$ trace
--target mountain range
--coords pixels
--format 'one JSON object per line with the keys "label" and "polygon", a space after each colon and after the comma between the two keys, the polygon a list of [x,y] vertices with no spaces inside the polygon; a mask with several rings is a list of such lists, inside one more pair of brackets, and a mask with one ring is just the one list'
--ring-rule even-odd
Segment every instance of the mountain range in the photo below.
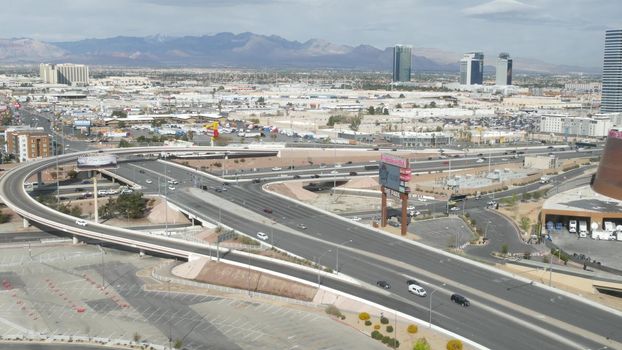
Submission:
{"label": "mountain range", "polygon": [[[212,35],[173,37],[159,35],[144,37],[121,36],[101,39],[89,39],[61,42],[45,42],[27,38],[7,39],[0,39],[0,63],[9,64],[36,64],[42,62],[57,63],[68,62],[95,65],[171,67],[203,67],[307,69],[341,69],[383,71],[390,71],[392,63],[392,48],[381,49],[368,45],[351,46],[335,44],[324,40],[312,39],[305,42],[291,41],[275,35],[267,36],[247,32],[238,34],[228,33],[220,33]],[[413,71],[418,72],[441,71],[446,72],[458,72],[461,53],[447,51],[431,48],[413,48]],[[514,58],[514,71],[528,73],[566,73],[571,72],[598,73],[597,69],[589,67],[579,67],[549,64],[535,59]],[[487,71],[494,69],[494,64],[486,67]],[[494,62],[494,58],[488,58],[488,62]]]}

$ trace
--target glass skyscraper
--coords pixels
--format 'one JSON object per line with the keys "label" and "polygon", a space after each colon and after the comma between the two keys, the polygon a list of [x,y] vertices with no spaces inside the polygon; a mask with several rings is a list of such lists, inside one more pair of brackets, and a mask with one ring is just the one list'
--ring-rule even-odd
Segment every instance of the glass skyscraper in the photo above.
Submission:
{"label": "glass skyscraper", "polygon": [[512,67],[513,61],[508,53],[500,53],[497,60],[496,69],[496,85],[502,86],[507,85],[512,85]]}
{"label": "glass skyscraper", "polygon": [[602,82],[601,113],[613,113],[622,112],[622,29],[610,30],[606,31]]}
{"label": "glass skyscraper", "polygon": [[411,79],[411,72],[412,50],[412,46],[396,45],[393,52],[393,82],[409,82]]}
{"label": "glass skyscraper", "polygon": [[484,53],[480,52],[469,52],[471,53],[466,53],[460,61],[460,84],[465,85],[483,84]]}

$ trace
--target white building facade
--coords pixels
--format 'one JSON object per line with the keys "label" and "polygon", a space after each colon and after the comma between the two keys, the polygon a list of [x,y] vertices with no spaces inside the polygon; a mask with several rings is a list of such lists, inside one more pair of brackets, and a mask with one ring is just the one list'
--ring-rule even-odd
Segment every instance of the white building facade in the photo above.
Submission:
{"label": "white building facade", "polygon": [[573,117],[566,115],[542,115],[540,122],[540,132],[545,133],[563,134],[569,136],[601,137],[605,137],[614,125],[610,116],[604,115],[600,115],[589,118],[590,117]]}
{"label": "white building facade", "polygon": [[88,66],[79,64],[46,64],[42,63],[40,66],[40,77],[43,82],[49,84],[63,84],[75,86],[85,86],[89,84],[89,70]]}

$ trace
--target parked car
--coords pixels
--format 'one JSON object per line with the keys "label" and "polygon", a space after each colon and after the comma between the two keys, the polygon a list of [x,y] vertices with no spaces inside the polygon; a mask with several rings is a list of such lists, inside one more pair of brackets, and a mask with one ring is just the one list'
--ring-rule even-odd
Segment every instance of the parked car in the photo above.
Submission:
{"label": "parked car", "polygon": [[389,283],[386,281],[382,280],[377,282],[377,286],[382,288],[385,289],[390,289],[391,287]]}
{"label": "parked car", "polygon": [[465,307],[471,306],[470,305],[470,301],[465,297],[459,294],[452,294],[450,298],[453,302]]}
{"label": "parked car", "polygon": [[256,234],[257,238],[258,238],[265,241],[266,240],[268,239],[268,235],[266,233],[262,232],[259,232]]}
{"label": "parked car", "polygon": [[146,179],[146,181],[144,181],[148,184],[151,184],[153,181],[150,179]]}

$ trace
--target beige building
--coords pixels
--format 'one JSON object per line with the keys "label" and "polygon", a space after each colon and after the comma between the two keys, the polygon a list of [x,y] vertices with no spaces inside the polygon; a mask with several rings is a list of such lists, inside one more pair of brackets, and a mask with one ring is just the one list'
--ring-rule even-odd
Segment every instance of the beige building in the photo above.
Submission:
{"label": "beige building", "polygon": [[14,155],[19,162],[23,162],[35,159],[48,157],[54,154],[50,135],[44,132],[31,130],[16,130],[7,133],[6,144],[7,152]]}
{"label": "beige building", "polygon": [[46,64],[42,63],[40,66],[40,77],[44,83],[53,84],[63,84],[77,86],[85,86],[89,84],[89,70],[88,66],[79,64]]}
{"label": "beige building", "polygon": [[558,164],[558,158],[555,156],[525,156],[524,161],[524,167],[532,169],[539,169],[544,170],[557,168]]}

